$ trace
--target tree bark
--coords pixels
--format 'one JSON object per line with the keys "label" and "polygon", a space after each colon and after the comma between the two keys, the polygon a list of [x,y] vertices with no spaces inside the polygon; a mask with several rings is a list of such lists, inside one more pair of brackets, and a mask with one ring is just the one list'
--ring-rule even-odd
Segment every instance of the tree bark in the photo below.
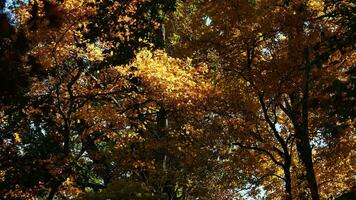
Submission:
{"label": "tree bark", "polygon": [[307,46],[304,51],[304,63],[305,61],[304,70],[304,81],[302,101],[302,105],[301,116],[297,117],[294,123],[296,132],[296,142],[298,154],[301,161],[305,169],[306,173],[307,180],[311,194],[312,200],[319,200],[320,198],[318,192],[318,187],[314,170],[312,156],[312,149],[310,144],[308,127],[309,127],[308,115],[309,109],[308,103],[309,99],[309,89],[310,75],[311,65],[309,59],[309,50]]}
{"label": "tree bark", "polygon": [[51,190],[47,198],[47,200],[52,200],[57,192],[59,187],[62,183],[63,182],[58,180],[56,181],[55,182],[51,188]]}
{"label": "tree bark", "polygon": [[308,184],[311,194],[312,199],[315,200],[319,200],[320,198],[318,192],[318,188],[315,174],[313,166],[312,155],[312,150],[309,141],[308,135],[308,131],[304,131],[300,130],[296,132],[296,136],[297,138],[296,143],[297,147],[298,155],[304,167]]}
{"label": "tree bark", "polygon": [[292,193],[291,176],[290,168],[291,166],[291,157],[288,155],[285,156],[285,161],[283,171],[284,169],[285,183],[285,188],[286,196],[286,200],[292,200]]}
{"label": "tree bark", "polygon": [[291,178],[290,170],[288,169],[289,170],[285,170],[285,188],[286,196],[286,200],[292,200],[292,193]]}

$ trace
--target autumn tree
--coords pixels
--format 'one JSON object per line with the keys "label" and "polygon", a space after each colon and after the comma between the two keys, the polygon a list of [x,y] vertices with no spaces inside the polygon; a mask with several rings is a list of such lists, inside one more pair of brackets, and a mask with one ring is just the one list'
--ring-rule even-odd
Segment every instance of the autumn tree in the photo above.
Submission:
{"label": "autumn tree", "polygon": [[[10,58],[9,63],[19,60],[18,66],[27,69],[27,77],[31,80],[29,89],[24,94],[28,100],[24,108],[20,110],[21,117],[15,124],[14,117],[14,112],[6,110],[2,115],[2,141],[4,145],[2,153],[2,188],[1,193],[4,198],[29,198],[34,195],[45,196],[51,200],[55,195],[61,197],[75,195],[83,188],[88,187],[96,190],[106,186],[111,178],[113,166],[110,156],[97,146],[117,142],[121,137],[111,137],[106,130],[119,130],[129,126],[125,113],[134,101],[138,85],[133,79],[121,75],[113,66],[118,63],[127,63],[133,56],[133,52],[141,46],[149,46],[159,41],[160,33],[159,18],[164,16],[164,12],[174,8],[171,2],[166,4],[157,2],[151,3],[131,1],[123,2],[101,2],[89,1],[85,2],[69,1],[62,2],[52,1],[31,1],[20,6],[17,10],[18,27],[12,26],[5,20],[4,25],[10,30],[21,30],[28,45],[27,52],[20,52],[18,56],[22,59]],[[105,23],[116,22],[116,16],[123,20],[110,30],[95,29],[104,14],[109,15]],[[157,6],[155,15],[146,15],[152,6]],[[13,154],[10,158],[6,152],[11,146]],[[17,78],[12,77],[9,81],[25,82]],[[17,51],[22,49],[16,47],[13,51],[15,56]],[[3,98],[12,98],[6,92]],[[9,68],[14,70],[16,66],[5,65]],[[14,36],[9,32],[5,37]],[[124,99],[129,96],[133,101]],[[128,19],[129,14],[135,17]],[[17,84],[5,84],[11,86]],[[98,184],[98,180],[104,183]],[[137,8],[141,9],[139,14]],[[156,23],[155,27],[150,25]],[[131,116],[136,119],[135,115]]]}
{"label": "autumn tree", "polygon": [[[205,137],[199,128],[189,124],[189,120],[193,120],[198,112],[197,104],[205,105],[206,95],[213,92],[210,84],[203,77],[206,66],[202,65],[195,68],[188,58],[181,60],[170,57],[162,51],[156,51],[153,56],[150,50],[163,46],[162,28],[160,24],[164,18],[164,13],[174,9],[174,2],[124,1],[83,2],[69,1],[62,2],[52,1],[31,1],[27,4],[23,4],[17,11],[19,27],[23,30],[29,45],[25,60],[21,64],[29,69],[30,87],[24,94],[28,100],[21,112],[21,118],[16,122],[12,120],[14,112],[5,112],[2,124],[2,131],[10,136],[8,140],[4,139],[6,146],[11,146],[13,155],[4,154],[9,148],[3,148],[1,193],[4,198],[16,198],[25,199],[34,197],[59,198],[75,197],[87,190],[93,193],[84,194],[84,198],[97,198],[105,197],[119,198],[128,195],[136,196],[145,193],[144,197],[178,199],[196,196],[208,195],[204,186],[196,183],[208,179],[203,172],[208,172],[206,161],[212,150],[208,148],[202,150],[204,143],[199,142]],[[123,184],[128,184],[121,194],[115,191]],[[134,56],[142,47],[147,49]],[[134,57],[134,62],[125,66]],[[188,120],[177,120],[189,116]],[[214,190],[213,183],[209,189]]]}
{"label": "autumn tree", "polygon": [[[296,194],[301,198],[307,198],[299,195],[309,195],[314,199],[320,199],[315,171],[315,162],[312,158],[312,144],[316,139],[316,133],[327,127],[315,121],[337,124],[339,120],[331,120],[320,115],[321,110],[315,110],[311,105],[312,99],[320,97],[322,88],[328,88],[334,80],[343,79],[346,73],[354,64],[352,60],[354,41],[350,36],[354,34],[349,24],[352,24],[352,2],[311,1],[250,1],[220,2],[214,1],[204,2],[196,1],[195,5],[188,2],[184,8],[186,12],[177,16],[191,17],[190,26],[181,23],[180,29],[176,29],[172,36],[175,40],[173,47],[186,54],[195,55],[197,59],[210,60],[209,55],[218,57],[212,64],[220,68],[222,80],[227,87],[236,87],[232,101],[238,102],[246,95],[246,91],[240,92],[247,84],[248,93],[253,95],[248,98],[248,104],[242,100],[242,104],[248,107],[259,105],[258,111],[263,123],[267,124],[267,130],[281,146],[277,146],[277,152],[269,150],[268,154],[277,155],[283,160],[293,155],[293,144],[296,144],[296,149],[302,168],[298,168],[298,182],[299,193],[303,193],[304,182],[310,190],[304,194]],[[338,54],[345,61],[345,65],[337,65],[333,60]],[[248,146],[238,142],[238,146],[257,150],[257,146]],[[353,126],[348,123],[346,131],[352,134]],[[345,141],[351,145],[353,139],[346,135]],[[241,109],[235,108],[236,112],[242,114]],[[229,81],[231,76],[235,76],[234,81]],[[245,130],[244,134],[255,135]],[[351,155],[350,150],[343,155]],[[259,141],[257,137],[253,142]],[[177,19],[172,22],[177,24]],[[348,173],[349,169],[343,172]],[[246,141],[244,136],[242,141]]]}
{"label": "autumn tree", "polygon": [[355,101],[354,4],[350,1],[310,0],[280,1],[199,1],[128,0],[114,1],[34,0],[30,1],[15,1],[11,15],[4,12],[4,0],[0,5],[0,49],[1,71],[0,98],[0,196],[5,199],[55,198],[112,199],[235,199],[243,196],[274,198],[281,198],[280,193],[284,192],[284,199],[315,199],[335,197],[353,188]]}

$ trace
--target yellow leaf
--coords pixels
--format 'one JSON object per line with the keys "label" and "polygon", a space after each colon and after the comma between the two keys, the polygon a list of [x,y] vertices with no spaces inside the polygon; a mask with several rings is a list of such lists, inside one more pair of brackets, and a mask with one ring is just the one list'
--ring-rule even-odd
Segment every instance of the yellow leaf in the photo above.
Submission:
{"label": "yellow leaf", "polygon": [[22,138],[20,137],[19,133],[14,133],[14,138],[16,142],[17,143],[21,143],[22,142]]}

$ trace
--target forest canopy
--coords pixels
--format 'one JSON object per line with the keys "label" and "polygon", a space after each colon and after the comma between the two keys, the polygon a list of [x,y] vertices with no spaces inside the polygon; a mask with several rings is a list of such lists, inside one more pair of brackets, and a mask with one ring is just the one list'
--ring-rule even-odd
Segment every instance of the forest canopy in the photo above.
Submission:
{"label": "forest canopy", "polygon": [[143,199],[179,200],[200,199],[230,200],[235,199],[313,199],[356,199],[356,126],[356,101],[355,2],[351,0],[189,0],[0,0],[0,199]]}

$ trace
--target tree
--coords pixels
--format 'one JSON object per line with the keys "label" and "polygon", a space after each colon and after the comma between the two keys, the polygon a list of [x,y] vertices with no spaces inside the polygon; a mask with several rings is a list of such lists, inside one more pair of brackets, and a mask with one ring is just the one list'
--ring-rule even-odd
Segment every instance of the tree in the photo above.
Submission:
{"label": "tree", "polygon": [[[2,139],[3,145],[1,170],[4,178],[1,193],[4,198],[28,198],[35,196],[46,197],[51,200],[54,196],[64,196],[77,195],[79,187],[90,187],[96,190],[106,186],[111,179],[112,167],[107,152],[99,148],[103,143],[109,144],[114,141],[118,142],[118,137],[111,138],[107,131],[114,129],[125,129],[129,120],[124,115],[127,105],[122,104],[128,96],[132,99],[130,95],[139,86],[130,79],[125,79],[112,67],[115,62],[109,61],[115,54],[100,50],[115,44],[116,40],[112,41],[102,39],[99,44],[97,38],[91,32],[92,24],[98,23],[99,15],[103,13],[102,9],[111,9],[94,2],[85,2],[67,1],[63,2],[51,1],[32,1],[27,4],[23,4],[17,11],[18,27],[13,27],[9,24],[4,24],[11,30],[20,30],[27,42],[28,51],[18,53],[18,57],[23,58],[18,65],[27,69],[26,75],[31,81],[29,89],[23,93],[28,100],[20,110],[17,119],[13,111],[5,110],[2,120]],[[141,29],[146,30],[144,35],[127,34],[128,41],[135,41],[140,37],[143,42],[134,45],[130,52],[132,52],[140,46],[147,45],[150,38],[158,37],[157,28],[146,27],[145,23],[153,23],[156,17],[163,17],[163,11],[174,8],[157,6],[158,16],[150,16],[150,20],[144,20],[145,12],[134,16],[140,17],[139,26],[126,30],[135,33],[141,33]],[[123,17],[129,13],[135,14],[136,2],[128,1],[124,4],[116,3],[110,6],[115,9],[107,14],[120,11]],[[130,45],[124,42],[120,42],[123,46],[115,47],[115,52],[126,57],[119,59],[121,63],[126,63],[132,57],[132,53],[125,53]],[[118,34],[133,19],[119,24],[117,28]],[[73,189],[73,193],[63,194],[65,186]],[[6,152],[10,147],[13,154],[11,158]],[[138,6],[146,12],[151,12],[147,7]],[[87,39],[95,39],[97,43],[90,43]],[[8,62],[17,62],[16,58],[10,58]],[[9,94],[5,93],[4,98],[12,98]],[[107,111],[117,113],[109,116]],[[98,180],[103,180],[104,184],[98,184]],[[5,67],[16,69],[10,64]],[[16,56],[17,51],[16,46],[13,51]],[[9,81],[22,81],[18,78]],[[143,4],[149,7],[155,4]],[[111,17],[108,21],[116,19]],[[15,75],[20,74],[16,70]],[[17,84],[5,84],[11,86]]]}
{"label": "tree", "polygon": [[[324,119],[310,105],[311,98],[319,96],[322,88],[333,80],[340,79],[351,65],[344,65],[342,70],[334,68],[333,57],[342,52],[342,58],[347,60],[352,54],[353,40],[349,38],[345,39],[341,35],[352,35],[352,29],[344,22],[349,21],[353,18],[348,14],[351,8],[349,2],[297,1],[272,2],[264,1],[244,1],[219,3],[214,1],[206,2],[196,1],[194,11],[190,14],[193,26],[198,27],[191,31],[179,32],[180,36],[176,48],[194,48],[193,52],[198,54],[203,52],[202,58],[206,60],[210,52],[214,52],[220,58],[219,62],[220,68],[223,72],[223,81],[229,76],[236,76],[235,82],[240,79],[246,82],[256,96],[248,101],[254,100],[260,104],[259,110],[277,139],[279,132],[275,126],[288,128],[292,125],[288,130],[291,139],[295,141],[297,152],[303,168],[299,177],[307,182],[313,199],[319,199],[318,186],[313,164],[311,142],[316,133],[324,128],[311,123],[311,121]],[[287,141],[282,137],[279,141],[283,144]],[[331,15],[339,16],[340,18],[327,18]],[[283,123],[279,119],[288,118]],[[340,12],[344,13],[346,17],[341,17]],[[283,150],[282,153],[291,154],[287,151]],[[191,3],[187,7],[192,8]],[[235,97],[235,101],[240,97]],[[245,106],[250,106],[250,102]],[[192,50],[183,52],[192,52]]]}
{"label": "tree", "polygon": [[[34,0],[26,2],[16,1],[11,16],[0,11],[0,48],[8,50],[0,53],[1,66],[0,103],[0,197],[6,199],[27,199],[31,198],[62,199],[74,198],[91,199],[103,198],[168,199],[236,199],[244,196],[274,198],[297,199],[333,198],[353,189],[354,125],[355,92],[354,14],[352,1],[307,0],[283,1],[165,1],[132,0],[114,1]],[[1,2],[1,10],[6,6]]]}
{"label": "tree", "polygon": [[[192,144],[191,139],[203,137],[190,135],[200,131],[192,127],[186,130],[182,127],[190,127],[187,121],[176,120],[172,113],[181,112],[193,116],[195,112],[187,112],[198,104],[204,102],[204,96],[212,87],[201,78],[204,67],[195,70],[188,61],[171,58],[161,51],[154,52],[154,56],[147,50],[138,54],[135,62],[130,65],[122,65],[130,62],[139,48],[156,48],[162,45],[162,35],[159,23],[164,16],[163,11],[168,11],[174,8],[171,2],[126,1],[121,3],[108,1],[79,3],[75,1],[58,2],[54,1],[33,1],[22,5],[18,11],[19,27],[23,28],[26,38],[29,42],[28,59],[29,63],[23,63],[31,69],[28,77],[32,80],[25,95],[28,99],[17,122],[4,120],[2,130],[9,135],[8,145],[12,147],[13,157],[4,156],[1,167],[3,177],[1,195],[5,198],[21,198],[44,197],[48,199],[75,197],[89,188],[93,191],[93,195],[113,195],[117,198],[121,195],[111,189],[122,183],[132,184],[134,188],[126,190],[123,195],[147,191],[149,196],[179,199],[195,195],[190,190],[198,191],[205,188],[192,185],[191,181],[199,181],[204,177],[204,173],[193,174],[207,166],[202,164],[210,150],[200,152],[201,144]],[[14,112],[6,112],[4,119],[14,117]],[[118,17],[120,22],[109,28],[106,24],[115,23]],[[202,162],[194,164],[199,154]],[[173,125],[165,126],[166,119]],[[3,147],[3,156],[8,149]],[[138,184],[145,185],[142,189]]]}

